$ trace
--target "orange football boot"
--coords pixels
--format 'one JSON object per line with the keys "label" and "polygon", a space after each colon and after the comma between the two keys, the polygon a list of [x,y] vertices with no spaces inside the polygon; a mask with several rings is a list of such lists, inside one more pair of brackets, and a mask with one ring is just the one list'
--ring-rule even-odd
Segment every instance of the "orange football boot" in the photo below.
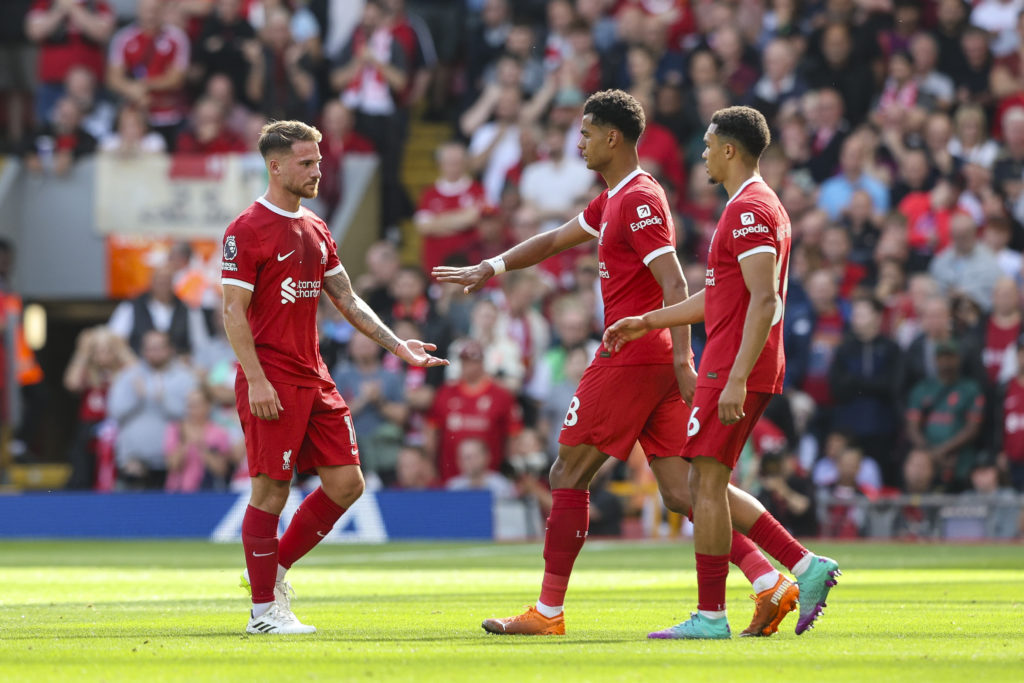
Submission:
{"label": "orange football boot", "polygon": [[482,628],[491,633],[505,635],[565,635],[564,612],[552,618],[547,618],[539,612],[531,604],[523,614],[505,618],[497,618],[487,619],[482,622]]}
{"label": "orange football boot", "polygon": [[758,594],[750,596],[756,603],[754,616],[749,626],[740,633],[740,637],[766,637],[776,632],[780,623],[788,613],[796,609],[799,596],[799,588],[795,583],[781,575],[775,586]]}

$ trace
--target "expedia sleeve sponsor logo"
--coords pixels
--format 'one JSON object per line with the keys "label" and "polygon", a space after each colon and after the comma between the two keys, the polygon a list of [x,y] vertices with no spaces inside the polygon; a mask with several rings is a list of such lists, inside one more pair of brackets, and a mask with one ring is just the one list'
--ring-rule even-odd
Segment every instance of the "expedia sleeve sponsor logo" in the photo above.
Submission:
{"label": "expedia sleeve sponsor logo", "polygon": [[771,230],[769,227],[762,224],[758,224],[754,225],[746,226],[739,229],[735,229],[731,232],[734,239],[742,238],[752,234],[770,234]]}
{"label": "expedia sleeve sponsor logo", "polygon": [[652,225],[660,225],[664,222],[661,216],[654,215],[637,222],[630,223],[630,227],[633,232],[638,231]]}

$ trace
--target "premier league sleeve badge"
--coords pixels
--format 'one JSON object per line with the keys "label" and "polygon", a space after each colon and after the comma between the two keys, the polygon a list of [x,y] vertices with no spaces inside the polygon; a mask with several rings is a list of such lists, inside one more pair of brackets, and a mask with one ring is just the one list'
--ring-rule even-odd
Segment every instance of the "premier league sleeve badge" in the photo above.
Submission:
{"label": "premier league sleeve badge", "polygon": [[235,236],[231,235],[226,237],[224,245],[223,258],[226,261],[232,261],[236,258],[238,253]]}

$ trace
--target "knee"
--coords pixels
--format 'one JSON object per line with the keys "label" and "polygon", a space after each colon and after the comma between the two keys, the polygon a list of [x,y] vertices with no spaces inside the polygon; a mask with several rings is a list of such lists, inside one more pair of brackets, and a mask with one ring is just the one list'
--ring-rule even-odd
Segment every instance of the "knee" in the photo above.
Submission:
{"label": "knee", "polygon": [[551,467],[549,474],[549,484],[551,489],[562,488],[566,487],[564,482],[567,477],[568,468],[566,463],[561,457],[557,457]]}
{"label": "knee", "polygon": [[572,467],[568,461],[560,456],[558,456],[552,466],[549,475],[549,484],[552,489],[570,488],[574,489],[587,488],[589,485],[589,481],[583,473],[577,468]]}
{"label": "knee", "polygon": [[689,516],[692,506],[690,494],[688,490],[683,491],[675,490],[671,491],[661,490],[661,494],[663,502],[666,508],[671,511],[685,516]]}
{"label": "knee", "polygon": [[334,502],[340,506],[346,508],[350,507],[363,493],[365,489],[365,482],[359,469],[353,467],[353,472],[348,476],[333,478],[329,481],[322,479],[321,484],[325,494]]}
{"label": "knee", "polygon": [[262,475],[253,480],[253,487],[250,499],[250,505],[266,512],[279,515],[287,502],[290,490],[287,482],[277,482]]}

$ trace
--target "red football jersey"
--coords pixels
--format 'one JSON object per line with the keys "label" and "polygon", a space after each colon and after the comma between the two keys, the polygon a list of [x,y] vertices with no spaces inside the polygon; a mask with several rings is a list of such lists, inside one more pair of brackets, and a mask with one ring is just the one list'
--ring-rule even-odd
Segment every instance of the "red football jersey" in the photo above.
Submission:
{"label": "red football jersey", "polygon": [[776,259],[776,294],[779,304],[767,341],[747,381],[747,391],[782,393],[785,361],[782,339],[782,322],[788,284],[788,274],[791,240],[791,225],[789,217],[774,191],[757,175],[742,185],[728,202],[720,218],[709,249],[705,285],[705,322],[707,341],[698,370],[698,386],[724,388],[741,343],[743,328],[750,297],[743,278],[740,263],[746,257],[760,253],[773,253]]}
{"label": "red football jersey", "polygon": [[[639,315],[663,307],[663,291],[648,266],[656,257],[675,251],[675,231],[666,197],[660,185],[646,172],[636,169],[613,188],[604,191],[594,199],[578,217],[581,228],[598,238],[599,273],[604,304],[605,327],[624,317]],[[668,329],[651,331],[641,338],[627,345],[618,353],[610,355],[603,344],[598,348],[594,362],[599,365],[648,365],[672,363],[672,341]]]}
{"label": "red football jersey", "polygon": [[[91,70],[101,84],[105,79],[104,66],[104,46],[92,40],[85,35],[77,24],[66,19],[61,20],[62,27],[57,30],[56,35],[43,41],[38,54],[38,76],[41,82],[49,84],[62,83],[72,66],[83,65]],[[56,0],[34,0],[28,14],[46,14],[57,4]],[[97,0],[89,4],[89,11],[98,15],[112,16],[113,12],[106,0]],[[86,0],[78,0],[78,4],[86,4]]]}
{"label": "red football jersey", "polygon": [[233,221],[226,231],[223,244],[222,284],[242,287],[254,293],[246,315],[254,337],[257,356],[268,379],[298,386],[335,386],[320,355],[316,320],[323,279],[342,271],[335,244],[325,223],[305,206],[293,213],[283,210],[261,197]]}
{"label": "red football jersey", "polygon": [[996,383],[1006,351],[1010,346],[1014,345],[1022,330],[1022,326],[1019,322],[1009,327],[999,327],[993,320],[989,320],[986,330],[985,345],[982,351],[982,360],[990,382]]}
{"label": "red football jersey", "polygon": [[1014,378],[1007,383],[1006,394],[1003,405],[1003,420],[1004,438],[1003,449],[1009,461],[1017,463],[1024,463],[1024,385],[1019,378]]}
{"label": "red football jersey", "polygon": [[463,440],[473,438],[482,440],[487,446],[490,457],[489,469],[499,470],[506,456],[506,444],[509,437],[519,432],[521,428],[521,416],[519,406],[511,392],[494,382],[489,382],[473,391],[461,383],[447,383],[439,390],[427,418],[438,432],[438,468],[441,478],[446,481],[459,474],[457,459],[457,447]]}
{"label": "red football jersey", "polygon": [[[190,42],[185,32],[174,26],[163,26],[155,36],[144,32],[136,25],[129,25],[117,32],[112,38],[109,55],[109,64],[122,67],[130,78],[137,80],[153,79],[164,76],[173,69],[187,70],[190,58]],[[170,90],[155,90],[150,92],[149,113],[151,123],[160,126],[177,124],[187,109],[184,88]]]}
{"label": "red football jersey", "polygon": [[[468,178],[454,182],[438,181],[424,191],[415,217],[417,220],[434,218],[439,214],[475,206],[482,208],[485,203],[484,189],[481,184]],[[422,265],[425,272],[429,273],[435,266],[444,265],[446,259],[453,254],[461,252],[466,256],[467,262],[477,238],[475,226],[449,235],[423,236]]]}

